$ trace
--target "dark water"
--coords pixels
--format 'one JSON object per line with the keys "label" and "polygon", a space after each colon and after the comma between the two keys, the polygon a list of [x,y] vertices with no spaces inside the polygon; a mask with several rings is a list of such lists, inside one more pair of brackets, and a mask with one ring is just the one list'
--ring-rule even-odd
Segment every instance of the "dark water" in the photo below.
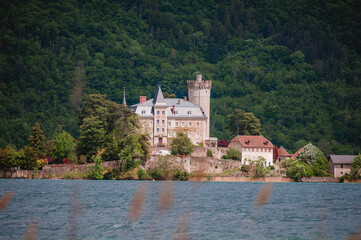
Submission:
{"label": "dark water", "polygon": [[[158,211],[159,192],[164,182],[116,181],[77,181],[55,180],[0,180],[0,196],[9,191],[13,191],[14,195],[8,206],[0,214],[0,239],[22,239],[30,222],[34,219],[38,222],[38,239],[174,239],[177,226],[185,226],[184,231],[190,239],[345,239],[348,234],[357,232],[361,226],[361,184],[318,184],[296,183],[278,183],[274,185],[272,195],[268,203],[259,208],[255,208],[253,203],[263,183],[173,182],[174,203],[167,212]],[[134,194],[140,184],[147,184],[148,191],[145,209],[140,218],[132,222],[128,218],[128,210]],[[81,211],[74,211],[75,207],[80,206]]]}

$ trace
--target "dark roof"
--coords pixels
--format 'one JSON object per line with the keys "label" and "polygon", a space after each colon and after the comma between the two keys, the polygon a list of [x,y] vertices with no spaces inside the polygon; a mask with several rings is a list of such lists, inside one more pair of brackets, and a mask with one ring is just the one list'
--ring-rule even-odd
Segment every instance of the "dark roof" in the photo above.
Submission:
{"label": "dark roof", "polygon": [[155,96],[153,100],[153,104],[156,105],[166,105],[166,104],[162,91],[160,86],[158,84],[157,90]]}
{"label": "dark roof", "polygon": [[350,164],[352,163],[354,158],[358,156],[356,155],[330,155],[330,161],[331,161],[335,164]]}
{"label": "dark roof", "polygon": [[239,135],[230,141],[233,142],[240,142],[243,148],[244,147],[274,147],[272,143],[263,136],[255,136],[243,135]]}

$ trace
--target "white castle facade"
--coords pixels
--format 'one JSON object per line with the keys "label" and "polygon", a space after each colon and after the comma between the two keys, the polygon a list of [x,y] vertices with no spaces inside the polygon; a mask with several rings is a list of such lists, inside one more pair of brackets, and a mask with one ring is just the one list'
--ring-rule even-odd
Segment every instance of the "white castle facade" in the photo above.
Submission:
{"label": "white castle facade", "polygon": [[164,146],[170,144],[171,139],[175,137],[178,131],[182,131],[186,133],[193,143],[193,144],[198,145],[210,139],[209,135],[210,119],[210,94],[212,83],[211,81],[202,81],[202,75],[197,75],[196,80],[188,80],[187,82],[189,102],[186,98],[182,99],[178,98],[164,98],[160,85],[157,89],[156,93],[153,99],[147,100],[145,96],[140,96],[140,103],[130,106],[133,112],[134,112],[140,116],[142,122],[143,130],[149,133],[152,146]]}

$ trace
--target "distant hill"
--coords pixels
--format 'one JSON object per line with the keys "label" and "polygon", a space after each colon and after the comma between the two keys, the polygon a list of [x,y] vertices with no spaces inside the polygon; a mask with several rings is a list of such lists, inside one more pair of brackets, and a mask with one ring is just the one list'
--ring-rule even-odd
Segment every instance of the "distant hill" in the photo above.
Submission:
{"label": "distant hill", "polygon": [[140,94],[152,98],[157,84],[161,84],[164,91],[182,97],[187,95],[186,80],[195,78],[196,73],[202,73],[205,79],[213,80],[211,103],[211,135],[229,140],[233,137],[225,128],[226,117],[235,107],[252,113],[261,120],[263,134],[277,146],[282,145],[292,152],[309,141],[319,146],[325,153],[353,154],[361,151],[361,1],[308,1],[304,0],[292,1],[263,0],[255,1],[211,1],[207,0],[193,1],[182,0],[166,1],[153,0],[121,1],[100,0],[90,1],[36,1],[4,0],[0,8],[0,148],[9,144],[18,148],[24,145],[33,125],[38,121],[48,138],[52,137],[60,124],[74,136],[78,137],[77,110],[85,93],[104,93],[112,100],[121,103],[123,87],[127,87],[127,104],[137,103]]}

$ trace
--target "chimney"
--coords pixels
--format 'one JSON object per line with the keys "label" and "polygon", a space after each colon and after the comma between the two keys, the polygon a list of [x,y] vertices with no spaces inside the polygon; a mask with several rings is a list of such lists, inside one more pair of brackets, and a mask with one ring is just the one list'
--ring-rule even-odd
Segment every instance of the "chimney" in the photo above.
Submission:
{"label": "chimney", "polygon": [[178,106],[180,103],[180,99],[178,99]]}
{"label": "chimney", "polygon": [[175,106],[173,104],[172,113],[175,114]]}
{"label": "chimney", "polygon": [[141,103],[146,102],[147,97],[145,96],[140,96],[140,101],[139,102]]}
{"label": "chimney", "polygon": [[184,101],[187,101],[187,97],[184,97]]}
{"label": "chimney", "polygon": [[200,74],[199,73],[196,77],[196,81],[200,82],[201,80],[202,82],[202,75]]}

